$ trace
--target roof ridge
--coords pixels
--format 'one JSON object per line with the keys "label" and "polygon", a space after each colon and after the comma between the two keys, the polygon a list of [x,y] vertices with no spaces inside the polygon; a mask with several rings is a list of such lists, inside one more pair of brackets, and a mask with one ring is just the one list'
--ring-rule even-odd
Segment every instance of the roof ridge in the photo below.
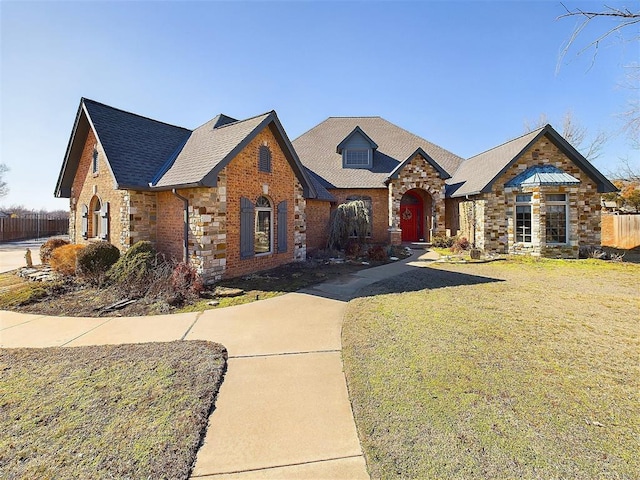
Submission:
{"label": "roof ridge", "polygon": [[350,118],[348,119],[357,118],[379,118],[383,119],[384,118],[378,115],[371,115],[369,116],[329,116],[325,121],[332,118]]}
{"label": "roof ridge", "polygon": [[527,132],[517,137],[515,137],[500,144],[491,148],[490,148],[468,158],[467,160],[470,160],[479,156],[487,153],[493,150],[497,149],[517,140],[521,139],[526,136],[534,133],[539,134],[543,130],[550,126],[549,124],[546,125],[537,129]]}
{"label": "roof ridge", "polygon": [[98,105],[130,115],[157,123],[180,129],[187,131],[191,131],[190,129],[158,120],[142,115],[137,114],[132,112],[115,107],[84,97],[81,98],[82,103],[89,102]]}
{"label": "roof ridge", "polygon": [[251,117],[226,124],[216,128],[216,130],[220,130],[224,128],[236,125],[258,118],[258,117],[267,116],[271,114],[275,114],[275,110],[270,110],[272,111],[265,112],[261,114],[255,115]]}

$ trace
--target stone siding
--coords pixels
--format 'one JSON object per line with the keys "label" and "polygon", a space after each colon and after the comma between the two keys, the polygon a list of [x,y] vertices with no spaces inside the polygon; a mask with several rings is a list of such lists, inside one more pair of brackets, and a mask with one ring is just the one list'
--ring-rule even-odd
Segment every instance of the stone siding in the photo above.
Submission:
{"label": "stone siding", "polygon": [[[399,227],[400,223],[400,204],[402,196],[408,191],[414,189],[420,190],[431,196],[432,213],[436,220],[433,235],[445,234],[445,182],[440,175],[421,155],[417,154],[414,158],[409,161],[399,173],[398,178],[391,181],[389,192],[392,214],[389,219],[390,223],[387,227],[395,229]],[[430,225],[425,225],[426,231],[430,229]],[[429,205],[425,201],[425,208]],[[424,213],[429,216],[429,211]]]}

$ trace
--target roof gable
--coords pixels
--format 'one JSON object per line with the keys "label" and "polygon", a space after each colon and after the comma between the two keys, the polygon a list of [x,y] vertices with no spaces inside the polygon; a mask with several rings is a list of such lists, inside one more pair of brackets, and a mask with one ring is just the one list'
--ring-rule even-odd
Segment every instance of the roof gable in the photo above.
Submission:
{"label": "roof gable", "polygon": [[495,182],[535,143],[543,136],[547,138],[568,158],[596,183],[600,193],[615,191],[615,186],[607,179],[585,158],[548,124],[542,127],[473,157],[463,162],[448,183],[447,196],[458,197],[490,192]]}
{"label": "roof gable", "polygon": [[436,170],[442,179],[448,179],[452,177],[420,147],[416,151],[412,153],[409,157],[397,166],[391,173],[388,178],[391,179],[397,179],[400,172],[416,155],[420,155],[428,164]]}
{"label": "roof gable", "polygon": [[360,137],[361,143],[368,144],[370,149],[377,149],[378,145],[357,125],[336,147],[336,151],[338,154],[342,154],[343,149],[348,146]]}

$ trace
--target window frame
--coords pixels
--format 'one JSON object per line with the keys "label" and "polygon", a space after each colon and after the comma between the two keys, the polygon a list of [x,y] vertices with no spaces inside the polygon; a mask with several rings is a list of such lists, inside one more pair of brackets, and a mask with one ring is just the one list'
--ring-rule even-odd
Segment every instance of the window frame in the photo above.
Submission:
{"label": "window frame", "polygon": [[[345,167],[358,168],[367,168],[371,167],[372,161],[372,156],[370,148],[347,148],[343,150],[343,163]],[[366,163],[355,163],[349,161],[349,154],[356,153],[366,153]]]}
{"label": "window frame", "polygon": [[99,197],[96,196],[92,203],[91,217],[92,221],[91,229],[92,239],[101,238],[103,234],[102,229],[102,203]]}
{"label": "window frame", "polygon": [[[257,198],[254,207],[254,243],[253,248],[255,256],[260,256],[269,255],[274,253],[274,219],[273,204],[269,198],[263,195]],[[262,237],[263,230],[259,230],[259,220],[260,214],[268,211],[268,251],[259,251],[255,248],[258,242],[258,238]],[[261,204],[261,199],[264,199],[268,205]]]}
{"label": "window frame", "polygon": [[[568,244],[569,222],[568,199],[566,194],[545,194],[545,243],[555,245],[564,245]],[[559,241],[550,239],[553,235],[549,232],[554,229],[549,223],[551,219],[550,211],[550,207],[559,207],[557,206],[563,207],[564,221],[564,241]],[[563,196],[564,200],[551,200],[552,196]],[[560,228],[559,224],[556,228]]]}
{"label": "window frame", "polygon": [[[515,243],[528,244],[533,244],[533,219],[532,198],[532,194],[516,194],[516,198],[514,212],[514,237]],[[529,231],[527,234],[526,229],[526,217],[521,222],[518,217],[519,213],[518,209],[527,209],[525,213],[528,213]],[[525,228],[521,233],[518,227],[519,223],[524,223]]]}

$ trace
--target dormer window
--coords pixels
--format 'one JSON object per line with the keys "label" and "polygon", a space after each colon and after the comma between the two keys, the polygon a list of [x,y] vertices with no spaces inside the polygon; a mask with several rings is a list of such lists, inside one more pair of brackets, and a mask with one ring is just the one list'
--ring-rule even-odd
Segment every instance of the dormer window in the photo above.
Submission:
{"label": "dormer window", "polygon": [[374,152],[378,147],[376,143],[357,125],[348,136],[344,138],[337,147],[336,152],[342,155],[343,168],[372,168]]}
{"label": "dormer window", "polygon": [[365,167],[370,166],[371,162],[371,149],[344,149],[343,152],[344,158],[344,162],[345,166],[356,167]]}

